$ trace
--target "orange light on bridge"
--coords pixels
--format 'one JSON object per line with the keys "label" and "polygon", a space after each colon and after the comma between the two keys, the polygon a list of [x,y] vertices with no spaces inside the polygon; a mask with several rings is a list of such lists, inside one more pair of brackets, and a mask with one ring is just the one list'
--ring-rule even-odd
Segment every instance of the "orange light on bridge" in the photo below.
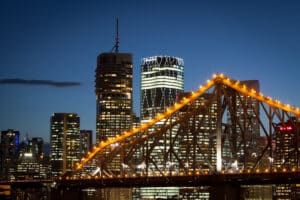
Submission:
{"label": "orange light on bridge", "polygon": [[156,116],[156,120],[160,120],[164,118],[164,115],[162,113],[158,113]]}
{"label": "orange light on bridge", "polygon": [[177,103],[174,104],[174,108],[175,110],[174,111],[178,110],[181,106],[181,104]]}
{"label": "orange light on bridge", "polygon": [[256,94],[256,90],[252,89],[251,88],[251,93],[254,94]]}
{"label": "orange light on bridge", "polygon": [[284,172],[287,172],[287,170],[288,169],[284,168],[283,167],[282,172],[286,173]]}
{"label": "orange light on bridge", "polygon": [[231,80],[228,78],[227,77],[224,81],[224,83],[230,84],[231,86]]}
{"label": "orange light on bridge", "polygon": [[140,129],[143,130],[147,129],[148,125],[144,123],[145,124],[141,124]]}
{"label": "orange light on bridge", "polygon": [[171,108],[167,108],[166,111],[167,116],[168,115],[172,114],[173,110]]}
{"label": "orange light on bridge", "polygon": [[76,169],[78,170],[82,169],[82,165],[81,164],[77,166]]}
{"label": "orange light on bridge", "polygon": [[183,97],[183,100],[182,98],[181,103],[186,104],[189,102],[189,99],[185,97]]}
{"label": "orange light on bridge", "polygon": [[190,96],[189,99],[191,100],[197,97],[197,96],[196,92],[192,91]]}

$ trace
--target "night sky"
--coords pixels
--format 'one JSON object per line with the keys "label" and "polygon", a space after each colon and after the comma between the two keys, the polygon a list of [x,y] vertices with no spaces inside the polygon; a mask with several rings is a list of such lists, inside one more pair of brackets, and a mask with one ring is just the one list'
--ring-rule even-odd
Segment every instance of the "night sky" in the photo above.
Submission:
{"label": "night sky", "polygon": [[299,92],[300,78],[300,1],[275,1],[251,0],[247,1],[157,0],[111,0],[107,1],[45,0],[1,0],[0,8],[0,130],[12,129],[19,130],[23,137],[27,132],[30,138],[40,136],[49,142],[50,130],[50,116],[55,112],[77,112],[81,119],[81,129],[92,129],[95,133],[96,105],[94,87],[97,54],[110,51],[114,45],[116,16],[119,18],[120,52],[132,53],[134,57],[134,111],[139,114],[140,67],[142,58],[157,55],[165,55],[181,57],[184,62],[185,91],[195,90],[215,73],[223,73],[233,79],[243,80],[256,79],[260,81],[260,89],[265,95],[300,108],[300,96]]}

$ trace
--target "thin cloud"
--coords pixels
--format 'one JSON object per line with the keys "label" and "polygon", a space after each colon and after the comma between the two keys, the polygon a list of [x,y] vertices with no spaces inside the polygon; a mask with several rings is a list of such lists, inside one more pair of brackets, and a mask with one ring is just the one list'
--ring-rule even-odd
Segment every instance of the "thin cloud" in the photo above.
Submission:
{"label": "thin cloud", "polygon": [[27,85],[43,85],[47,86],[62,87],[68,87],[79,86],[82,84],[79,82],[73,82],[65,81],[59,82],[61,81],[43,80],[30,80],[15,78],[17,79],[0,79],[0,85],[4,85],[4,84],[8,85],[12,84]]}

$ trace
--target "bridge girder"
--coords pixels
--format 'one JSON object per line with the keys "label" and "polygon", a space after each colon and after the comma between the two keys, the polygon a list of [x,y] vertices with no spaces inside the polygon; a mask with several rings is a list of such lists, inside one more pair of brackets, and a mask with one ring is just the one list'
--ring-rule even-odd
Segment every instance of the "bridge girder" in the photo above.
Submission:
{"label": "bridge girder", "polygon": [[[300,115],[299,109],[294,108],[289,105],[282,104],[278,101],[265,96],[258,91],[248,87],[242,82],[230,79],[221,74],[216,75],[197,91],[183,97],[170,108],[163,113],[159,113],[156,117],[148,122],[107,140],[101,143],[79,163],[73,175],[80,176],[82,170],[86,170],[86,166],[100,167],[100,175],[117,176],[126,174],[161,175],[167,174],[172,175],[199,171],[213,173],[219,173],[223,171],[257,169],[280,167],[299,167],[298,153],[299,149],[299,140],[298,136],[299,130],[298,119]],[[280,134],[278,126],[288,121],[292,122],[295,132],[290,153],[285,155],[285,161],[281,163],[277,162],[275,167],[274,139]],[[119,159],[120,171],[111,171],[108,165],[114,159]],[[265,136],[265,143],[261,143],[261,136]]]}

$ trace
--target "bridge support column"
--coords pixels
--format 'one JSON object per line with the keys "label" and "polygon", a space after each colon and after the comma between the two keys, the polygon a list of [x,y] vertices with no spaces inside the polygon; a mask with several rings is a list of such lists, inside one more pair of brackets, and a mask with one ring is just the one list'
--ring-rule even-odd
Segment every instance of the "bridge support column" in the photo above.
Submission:
{"label": "bridge support column", "polygon": [[51,200],[65,199],[68,200],[66,199],[75,200],[79,200],[83,199],[82,196],[82,194],[81,189],[52,189],[51,192]]}
{"label": "bridge support column", "polygon": [[240,200],[241,194],[240,186],[238,185],[233,185],[225,184],[227,185],[222,185],[211,187],[210,194],[210,200]]}

